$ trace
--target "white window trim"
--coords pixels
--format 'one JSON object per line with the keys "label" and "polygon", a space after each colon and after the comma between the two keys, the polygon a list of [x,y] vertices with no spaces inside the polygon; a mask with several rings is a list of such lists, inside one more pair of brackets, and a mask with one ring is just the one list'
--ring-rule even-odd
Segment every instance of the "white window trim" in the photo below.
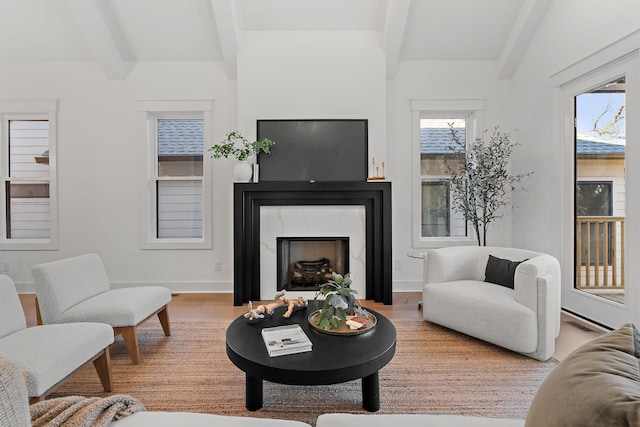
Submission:
{"label": "white window trim", "polygon": [[471,232],[469,236],[459,237],[422,237],[421,226],[421,206],[420,153],[420,120],[424,118],[465,118],[467,122],[467,133],[466,140],[471,141],[481,134],[483,127],[485,101],[476,99],[462,100],[444,100],[414,99],[409,102],[412,113],[412,223],[412,247],[417,249],[459,245],[472,245],[478,243]]}
{"label": "white window trim", "polygon": [[[0,152],[3,181],[8,176],[9,160],[5,154],[8,150],[8,133],[7,124],[8,120],[48,120],[49,124],[49,203],[50,237],[46,239],[6,239],[7,231],[6,214],[0,215],[0,250],[57,250],[59,245],[58,218],[57,169],[57,122],[58,100],[0,100]],[[4,184],[0,188],[0,196],[1,204],[5,209],[6,192]]]}
{"label": "white window trim", "polygon": [[[181,249],[212,249],[212,207],[210,165],[210,158],[206,154],[207,147],[212,146],[212,122],[213,100],[198,100],[156,101],[149,101],[138,101],[138,106],[140,125],[141,152],[139,156],[141,162],[140,169],[140,198],[140,232],[139,239],[141,249],[158,249],[162,250]],[[156,238],[156,198],[155,187],[157,160],[156,155],[157,145],[155,139],[155,120],[162,117],[181,118],[203,118],[203,174],[202,178],[203,188],[203,233],[201,238]]]}

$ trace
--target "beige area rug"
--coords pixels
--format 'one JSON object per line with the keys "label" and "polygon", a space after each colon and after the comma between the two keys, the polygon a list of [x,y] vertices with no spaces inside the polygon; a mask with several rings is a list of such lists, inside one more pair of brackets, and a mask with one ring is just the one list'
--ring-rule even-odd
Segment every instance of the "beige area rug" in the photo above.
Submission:
{"label": "beige area rug", "polygon": [[[210,322],[173,322],[171,337],[165,337],[158,322],[152,319],[139,329],[142,363],[134,366],[127,356],[122,339],[118,336],[111,350],[114,393],[129,394],[141,400],[150,411],[181,411],[300,420],[314,425],[318,415],[329,412],[362,413],[360,380],[329,386],[291,386],[265,382],[264,388],[264,408],[252,413],[244,407],[244,374],[229,361],[225,348],[226,324]],[[402,320],[394,322],[397,330],[397,347],[395,357],[380,373],[381,413],[431,413],[477,415],[500,418],[525,418],[535,392],[548,373],[557,365],[557,361],[540,362],[423,321]],[[87,396],[106,396],[91,363],[61,385],[51,397],[75,394]]]}

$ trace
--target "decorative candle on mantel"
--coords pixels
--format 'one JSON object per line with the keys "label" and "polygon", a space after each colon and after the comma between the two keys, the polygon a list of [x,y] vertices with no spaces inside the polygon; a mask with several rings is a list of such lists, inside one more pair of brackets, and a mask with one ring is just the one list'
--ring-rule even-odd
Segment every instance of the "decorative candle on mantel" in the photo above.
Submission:
{"label": "decorative candle on mantel", "polygon": [[382,169],[382,175],[379,175],[379,166],[377,166],[375,161],[375,157],[372,157],[372,171],[374,175],[369,177],[367,180],[368,182],[375,181],[384,181],[385,179],[385,163],[383,162],[381,163]]}

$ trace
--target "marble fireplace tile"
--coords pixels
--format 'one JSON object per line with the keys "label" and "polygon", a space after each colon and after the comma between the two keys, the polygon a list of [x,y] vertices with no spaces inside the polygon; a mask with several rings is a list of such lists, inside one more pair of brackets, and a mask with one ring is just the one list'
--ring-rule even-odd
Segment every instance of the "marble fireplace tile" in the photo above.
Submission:
{"label": "marble fireplace tile", "polygon": [[[349,261],[351,276],[353,282],[352,286],[361,298],[365,298],[365,273],[366,248],[365,235],[366,214],[364,206],[294,206],[260,206],[260,282],[262,299],[268,300],[270,295],[274,295],[277,291],[277,237],[349,237]],[[300,295],[312,299],[315,291],[292,291],[287,294],[294,298]]]}

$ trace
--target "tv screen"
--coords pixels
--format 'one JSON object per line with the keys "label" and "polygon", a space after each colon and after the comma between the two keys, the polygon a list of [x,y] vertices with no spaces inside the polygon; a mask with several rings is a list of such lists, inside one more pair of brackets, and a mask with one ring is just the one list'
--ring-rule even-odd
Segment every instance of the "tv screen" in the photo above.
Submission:
{"label": "tv screen", "polygon": [[271,154],[259,153],[257,161],[259,168],[259,181],[366,181],[368,169],[368,121],[364,119],[331,119],[327,120],[257,120],[257,139],[268,138],[276,142],[270,148]]}

